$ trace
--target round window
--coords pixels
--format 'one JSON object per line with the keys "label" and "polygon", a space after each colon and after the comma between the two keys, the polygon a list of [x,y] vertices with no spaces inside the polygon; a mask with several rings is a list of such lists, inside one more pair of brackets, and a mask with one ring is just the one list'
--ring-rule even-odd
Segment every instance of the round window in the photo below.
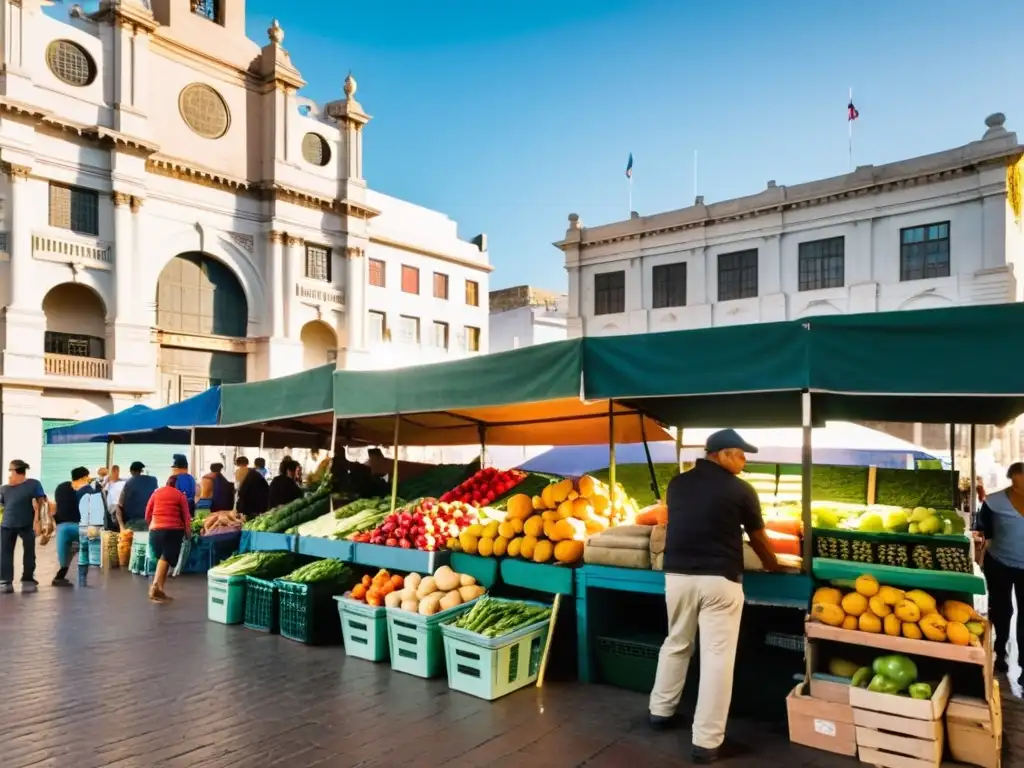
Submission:
{"label": "round window", "polygon": [[85,49],[75,43],[68,40],[55,40],[48,45],[45,52],[46,63],[51,72],[62,82],[75,86],[87,86],[94,81],[96,74],[96,68],[94,62]]}
{"label": "round window", "polygon": [[312,133],[306,133],[302,142],[302,154],[305,160],[311,164],[318,166],[325,166],[330,160],[331,155],[329,146],[326,140],[318,134]]}
{"label": "round window", "polygon": [[212,139],[220,138],[227,132],[230,122],[229,112],[223,99],[218,92],[209,86],[199,83],[195,83],[183,88],[179,98],[179,111],[185,123],[197,134],[205,138]]}

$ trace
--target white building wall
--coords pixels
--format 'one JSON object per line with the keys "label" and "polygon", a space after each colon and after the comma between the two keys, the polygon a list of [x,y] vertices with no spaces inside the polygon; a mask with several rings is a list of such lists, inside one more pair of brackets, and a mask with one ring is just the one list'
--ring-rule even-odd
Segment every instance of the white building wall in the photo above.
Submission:
{"label": "white building wall", "polygon": [[499,312],[493,312],[489,317],[490,339],[490,352],[499,352],[554,341],[567,339],[566,317],[564,313],[546,310],[541,307],[524,306]]}

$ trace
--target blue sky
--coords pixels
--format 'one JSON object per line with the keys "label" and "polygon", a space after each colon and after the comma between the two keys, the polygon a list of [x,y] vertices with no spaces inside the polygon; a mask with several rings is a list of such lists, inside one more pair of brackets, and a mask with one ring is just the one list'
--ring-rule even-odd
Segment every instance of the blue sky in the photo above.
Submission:
{"label": "blue sky", "polygon": [[587,226],[621,219],[629,215],[624,163],[634,153],[633,207],[644,215],[693,203],[693,150],[699,150],[698,191],[709,202],[757,192],[772,178],[782,185],[840,174],[847,171],[846,93],[851,86],[861,116],[854,128],[854,163],[881,163],[953,147],[981,137],[987,113],[1005,111],[1008,128],[1024,134],[1024,90],[1021,85],[1024,3],[1014,0],[965,3],[954,0],[847,0],[721,0],[715,4],[667,0],[393,0],[387,3],[328,3],[321,0],[248,0],[248,34],[263,44],[270,19],[277,16],[286,33],[285,45],[308,84],[303,94],[320,102],[339,97],[348,70],[359,80],[359,100],[373,117],[365,136],[364,173],[372,188],[442,211],[457,221],[462,238],[487,232],[493,265],[492,288],[524,283],[563,290],[566,282],[561,253],[549,244],[563,236],[568,212],[576,211]]}

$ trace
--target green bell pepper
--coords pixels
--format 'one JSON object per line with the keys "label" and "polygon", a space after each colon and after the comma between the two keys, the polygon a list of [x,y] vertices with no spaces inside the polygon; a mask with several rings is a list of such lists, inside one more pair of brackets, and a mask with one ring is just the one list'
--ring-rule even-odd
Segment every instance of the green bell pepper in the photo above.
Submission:
{"label": "green bell pepper", "polygon": [[932,698],[933,692],[931,685],[927,683],[915,683],[910,685],[908,691],[911,698],[921,700],[929,700]]}
{"label": "green bell pepper", "polygon": [[889,694],[895,694],[899,693],[899,688],[895,682],[881,674],[876,674],[870,682],[867,689],[871,692]]}
{"label": "green bell pepper", "polygon": [[902,655],[889,655],[876,658],[873,663],[872,668],[876,676],[882,675],[896,685],[896,691],[904,691],[917,680],[917,669],[915,663],[907,657]]}

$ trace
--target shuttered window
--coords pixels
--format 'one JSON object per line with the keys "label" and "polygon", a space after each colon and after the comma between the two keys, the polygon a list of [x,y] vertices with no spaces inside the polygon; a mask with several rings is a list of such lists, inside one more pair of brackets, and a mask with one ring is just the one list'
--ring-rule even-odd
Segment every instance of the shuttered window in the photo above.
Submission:
{"label": "shuttered window", "polygon": [[385,287],[385,262],[377,259],[369,259],[369,285],[377,287]]}
{"label": "shuttered window", "polygon": [[419,295],[419,269],[406,265],[402,265],[401,282],[401,286],[402,292]]}
{"label": "shuttered window", "polygon": [[99,234],[98,217],[99,200],[97,191],[58,184],[51,182],[49,186],[49,226],[70,230],[77,233],[95,236]]}
{"label": "shuttered window", "polygon": [[306,244],[305,276],[309,279],[317,280],[327,282],[331,282],[331,249],[326,247],[316,245]]}
{"label": "shuttered window", "polygon": [[442,273],[435,272],[433,276],[433,292],[434,298],[446,300],[449,298],[449,283],[448,276]]}
{"label": "shuttered window", "polygon": [[466,292],[466,304],[470,306],[480,306],[479,283],[475,281],[467,280],[465,284]]}

